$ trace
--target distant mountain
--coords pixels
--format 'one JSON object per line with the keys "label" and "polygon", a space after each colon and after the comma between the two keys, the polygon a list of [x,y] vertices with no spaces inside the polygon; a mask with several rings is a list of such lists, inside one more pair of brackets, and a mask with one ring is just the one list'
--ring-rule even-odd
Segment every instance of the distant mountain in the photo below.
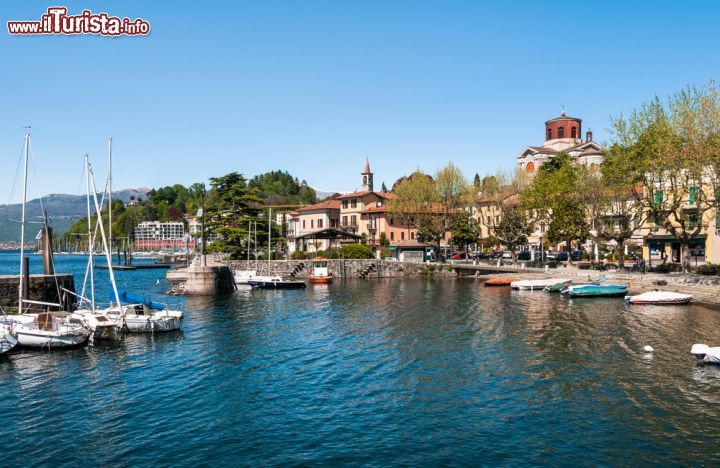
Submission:
{"label": "distant mountain", "polygon": [[[28,223],[26,234],[27,240],[32,240],[40,228],[43,219],[42,206],[47,211],[51,226],[56,234],[63,234],[78,220],[86,216],[87,210],[85,195],[50,194],[40,199],[35,199],[28,202],[26,210],[26,215]],[[22,211],[22,204],[0,205],[0,242],[6,242],[19,241],[20,233],[20,223]],[[133,197],[145,200],[147,192],[151,189],[141,188],[139,189],[129,189],[113,192],[113,199],[119,198],[126,203]]]}

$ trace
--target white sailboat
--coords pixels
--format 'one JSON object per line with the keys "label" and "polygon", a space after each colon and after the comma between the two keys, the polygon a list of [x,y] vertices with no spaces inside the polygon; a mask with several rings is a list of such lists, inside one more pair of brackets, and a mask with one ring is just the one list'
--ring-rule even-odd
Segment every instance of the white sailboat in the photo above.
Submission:
{"label": "white sailboat", "polygon": [[48,307],[60,307],[60,304],[46,303],[38,301],[32,301],[24,299],[23,278],[24,270],[23,265],[26,216],[28,155],[30,140],[30,134],[26,132],[24,147],[24,173],[20,253],[20,273],[18,307],[18,315],[12,318],[12,330],[16,337],[19,344],[28,347],[49,348],[78,346],[84,344],[88,339],[91,333],[80,322],[72,318],[68,312],[24,313],[24,304],[33,304]]}
{"label": "white sailboat", "polygon": [[[124,328],[124,320],[122,316],[109,316],[97,310],[95,300],[94,277],[94,249],[91,247],[82,292],[79,296],[81,307],[71,315],[80,320],[92,333],[92,339],[120,339]],[[92,182],[93,194],[93,199],[97,216],[96,227],[92,230],[91,219],[92,215],[90,201],[91,180],[92,170],[88,155],[85,155],[86,169],[88,236],[90,246],[95,245],[95,237],[99,229],[101,236],[105,258],[107,262],[111,284],[114,292],[117,292],[117,288],[112,265],[112,256],[101,220],[101,209],[104,204],[104,198],[98,205],[94,182]],[[90,286],[90,298],[85,298],[85,289],[89,280]],[[109,147],[111,152],[112,139],[110,139]]]}

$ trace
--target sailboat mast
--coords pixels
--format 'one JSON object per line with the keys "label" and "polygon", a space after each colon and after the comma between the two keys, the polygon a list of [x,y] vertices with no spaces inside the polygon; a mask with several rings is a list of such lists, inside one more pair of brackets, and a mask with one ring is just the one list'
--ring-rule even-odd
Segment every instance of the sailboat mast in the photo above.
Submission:
{"label": "sailboat mast", "polygon": [[268,219],[268,268],[270,271],[271,249],[271,243],[272,221],[272,208],[269,208]]}
{"label": "sailboat mast", "polygon": [[18,312],[20,315],[23,311],[24,279],[24,246],[25,236],[27,189],[28,161],[28,157],[30,133],[26,132],[24,139],[24,167],[23,192],[21,226],[20,260],[20,270],[19,293]]}
{"label": "sailboat mast", "polygon": [[248,270],[250,265],[250,263],[249,265],[250,259],[250,253],[251,231],[252,221],[248,220],[248,237],[247,250]]}
{"label": "sailboat mast", "polygon": [[108,198],[109,202],[108,207],[109,231],[108,238],[108,242],[111,250],[113,248],[112,225],[112,160],[112,138],[110,136],[108,146],[108,185],[109,185]]}
{"label": "sailboat mast", "polygon": [[94,277],[94,239],[91,218],[92,215],[90,201],[90,197],[91,193],[89,155],[85,154],[86,172],[86,188],[88,231],[88,262],[90,286],[91,290],[91,296],[90,294],[92,310],[95,310],[95,300]]}
{"label": "sailboat mast", "polygon": [[[112,287],[116,301],[119,310],[122,310],[120,297],[118,291],[113,269],[111,254],[108,247],[107,237],[106,236],[103,223],[101,221],[99,224],[106,260],[108,265],[108,269]],[[97,192],[91,166],[88,157],[87,162],[87,168],[93,191],[93,196],[95,208],[98,215],[101,213],[100,205],[97,198]]]}

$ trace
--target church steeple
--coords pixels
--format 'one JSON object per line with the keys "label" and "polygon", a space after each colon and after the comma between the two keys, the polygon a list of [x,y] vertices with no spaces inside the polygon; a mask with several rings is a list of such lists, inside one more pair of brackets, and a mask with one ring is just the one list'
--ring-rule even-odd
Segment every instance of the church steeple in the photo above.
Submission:
{"label": "church steeple", "polygon": [[373,174],[370,169],[369,161],[366,157],[366,162],[365,166],[364,171],[361,175],[362,175],[362,191],[366,191],[370,192],[373,191]]}

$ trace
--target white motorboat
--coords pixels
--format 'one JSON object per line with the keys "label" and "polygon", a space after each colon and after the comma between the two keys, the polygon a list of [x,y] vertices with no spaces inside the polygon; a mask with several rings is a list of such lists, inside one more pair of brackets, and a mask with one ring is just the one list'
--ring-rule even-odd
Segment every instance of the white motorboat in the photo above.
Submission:
{"label": "white motorboat", "polygon": [[665,291],[654,290],[633,296],[626,296],[625,300],[632,304],[657,304],[661,305],[668,304],[687,304],[693,301],[692,295]]}
{"label": "white motorboat", "polygon": [[272,281],[275,276],[257,275],[257,270],[237,270],[233,272],[234,279],[235,285],[250,285],[250,281]]}
{"label": "white motorboat", "polygon": [[71,317],[80,321],[92,334],[92,339],[120,339],[124,328],[124,322],[122,317],[115,317],[102,314],[97,311],[82,309],[72,313]]}
{"label": "white motorboat", "polygon": [[694,344],[691,349],[690,353],[697,358],[699,362],[714,364],[720,364],[720,347],[710,347],[705,344]]}
{"label": "white motorboat", "polygon": [[46,312],[37,314],[23,314],[23,316],[13,329],[17,337],[18,344],[26,347],[51,349],[61,347],[73,347],[85,344],[90,336],[90,331],[78,320],[70,317],[68,312]]}
{"label": "white motorboat", "polygon": [[515,281],[510,284],[512,289],[525,290],[543,290],[547,287],[551,287],[558,284],[562,284],[567,283],[572,281],[570,279],[562,278],[544,278],[546,279],[530,280],[525,280]]}

